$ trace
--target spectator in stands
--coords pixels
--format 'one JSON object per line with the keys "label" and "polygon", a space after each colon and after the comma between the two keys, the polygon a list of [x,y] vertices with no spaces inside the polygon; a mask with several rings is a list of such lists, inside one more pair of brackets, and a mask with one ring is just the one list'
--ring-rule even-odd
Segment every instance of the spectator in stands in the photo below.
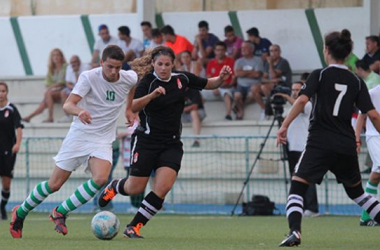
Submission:
{"label": "spectator in stands", "polygon": [[366,37],[366,53],[362,59],[368,63],[371,70],[377,73],[380,73],[380,50],[379,43],[380,45],[379,37],[374,35],[373,35]]}
{"label": "spectator in stands", "polygon": [[[204,119],[206,117],[206,113],[203,105],[203,101],[199,90],[195,89],[187,88],[185,92],[185,104],[181,120],[184,124],[185,123],[191,122],[192,124],[193,133],[196,135],[200,135],[201,129],[201,123]],[[197,139],[193,142],[192,147],[199,147],[200,143],[198,139]]]}
{"label": "spectator in stands", "polygon": [[263,66],[263,62],[261,58],[257,56],[254,56],[255,45],[249,41],[244,41],[242,45],[242,57],[236,60],[234,67],[235,76],[237,79],[237,87],[234,96],[235,104],[236,120],[242,120],[244,115],[244,103],[248,94],[251,92],[253,87],[260,84],[262,74],[264,69]]}
{"label": "spectator in stands", "polygon": [[254,99],[259,105],[261,109],[260,114],[260,119],[263,120],[265,119],[265,105],[262,97],[269,97],[271,92],[275,85],[280,85],[284,86],[291,87],[292,77],[292,72],[289,64],[287,60],[281,57],[281,49],[279,45],[270,45],[270,56],[267,56],[267,60],[264,63],[264,73],[261,80],[262,84],[254,86],[252,90],[252,94]]}
{"label": "spectator in stands", "polygon": [[180,71],[184,71],[192,73],[198,76],[200,76],[200,75],[202,68],[201,64],[198,61],[192,60],[191,53],[188,51],[184,51],[180,53],[180,65],[179,63],[176,67],[176,69]]}
{"label": "spectator in stands", "polygon": [[184,51],[193,51],[193,46],[185,37],[175,34],[174,29],[169,25],[165,25],[161,30],[165,43],[165,45],[171,48],[174,52],[178,59],[179,54]]}
{"label": "spectator in stands", "polygon": [[151,44],[149,48],[153,49],[154,48],[158,46],[164,45],[165,44],[162,34],[158,28],[153,28],[151,32],[152,40]]}
{"label": "spectator in stands", "polygon": [[[210,60],[207,66],[206,72],[206,76],[209,78],[217,76],[223,66],[226,65],[230,66],[232,70],[233,69],[235,61],[233,58],[226,56],[226,52],[227,48],[225,42],[217,42],[214,50],[215,58]],[[224,101],[226,109],[225,119],[232,120],[231,112],[232,110],[233,97],[235,88],[233,82],[233,74],[226,80],[223,83],[216,91],[215,94],[220,94]]]}
{"label": "spectator in stands", "polygon": [[224,33],[226,38],[224,41],[227,47],[227,56],[228,56],[236,60],[237,59],[241,57],[241,46],[243,42],[243,40],[242,38],[235,35],[235,33],[234,28],[230,25],[229,25],[224,28]]}
{"label": "spectator in stands", "polygon": [[13,177],[15,161],[16,161],[16,156],[20,149],[22,138],[22,130],[23,126],[21,123],[21,117],[15,105],[8,101],[8,87],[6,83],[0,81],[0,122],[1,126],[0,133],[0,174],[2,186],[1,195],[1,201],[0,205],[1,217],[2,220],[7,220],[6,205],[8,202],[10,194],[11,181]]}
{"label": "spectator in stands", "polygon": [[[80,56],[74,55],[70,58],[70,63],[67,67],[65,79],[66,81],[66,85],[61,91],[61,101],[63,105],[73,89],[74,86],[77,82],[80,74],[85,71],[89,69],[89,65],[81,62],[81,61],[79,57]],[[66,122],[71,122],[73,117],[65,112],[65,113],[66,114],[57,121],[62,123]]]}
{"label": "spectator in stands", "polygon": [[148,21],[144,21],[140,24],[143,34],[144,38],[143,43],[144,50],[152,47],[152,24]]}
{"label": "spectator in stands", "polygon": [[255,47],[255,56],[260,56],[265,63],[266,59],[266,58],[269,54],[269,48],[272,44],[267,38],[263,38],[259,36],[259,31],[257,28],[253,27],[246,31],[248,35],[248,40],[254,43]]}
{"label": "spectator in stands", "polygon": [[380,75],[376,73],[372,70],[366,60],[359,60],[355,62],[356,68],[356,74],[362,78],[365,82],[369,90],[375,87],[380,84]]}
{"label": "spectator in stands", "polygon": [[[120,26],[118,29],[119,33],[119,37],[120,41],[119,40],[118,46],[124,51],[125,55],[125,62],[129,62],[136,58],[140,57],[142,54],[144,49],[143,44],[140,40],[137,39],[130,36],[130,31],[129,27],[125,26]],[[129,65],[128,67],[124,62],[123,67],[123,69],[129,69]]]}
{"label": "spectator in stands", "polygon": [[207,67],[207,64],[209,60],[215,57],[214,50],[215,44],[220,40],[214,34],[210,33],[209,32],[209,26],[207,22],[205,21],[201,21],[198,23],[198,27],[199,33],[196,35],[194,43],[194,48],[192,52],[192,56],[194,60],[195,59],[199,60],[203,67]]}
{"label": "spectator in stands", "polygon": [[98,29],[99,33],[97,34],[101,37],[95,42],[93,49],[93,53],[91,61],[91,67],[94,68],[99,66],[99,59],[101,56],[104,49],[105,48],[109,45],[115,45],[118,43],[118,39],[110,35],[107,25],[103,24],[101,24]]}
{"label": "spectator in stands", "polygon": [[66,68],[67,66],[65,58],[61,50],[55,47],[50,53],[48,65],[48,71],[47,76],[45,81],[46,83],[46,90],[44,94],[44,98],[36,110],[27,116],[23,118],[23,121],[28,122],[35,116],[43,112],[48,107],[48,118],[42,122],[54,122],[53,113],[54,102],[59,102],[61,97],[60,91],[65,87],[66,80],[65,82]]}
{"label": "spectator in stands", "polygon": [[358,58],[352,51],[347,57],[344,62],[344,66],[345,64],[352,72],[356,72],[356,68],[355,64],[358,59]]}

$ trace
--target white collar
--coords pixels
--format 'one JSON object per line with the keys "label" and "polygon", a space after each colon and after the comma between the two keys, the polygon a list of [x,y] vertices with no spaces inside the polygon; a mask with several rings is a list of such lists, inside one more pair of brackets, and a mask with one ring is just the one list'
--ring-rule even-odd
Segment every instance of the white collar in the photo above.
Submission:
{"label": "white collar", "polygon": [[343,64],[331,64],[327,66],[330,67],[334,67],[344,69],[349,70],[347,66]]}
{"label": "white collar", "polygon": [[156,78],[163,82],[168,82],[171,80],[171,76],[170,74],[170,78],[166,80],[162,79],[157,75],[155,71],[154,70],[153,74]]}
{"label": "white collar", "polygon": [[9,105],[10,107],[10,103],[8,100],[8,103],[2,108],[0,108],[0,112],[1,111],[5,110]]}

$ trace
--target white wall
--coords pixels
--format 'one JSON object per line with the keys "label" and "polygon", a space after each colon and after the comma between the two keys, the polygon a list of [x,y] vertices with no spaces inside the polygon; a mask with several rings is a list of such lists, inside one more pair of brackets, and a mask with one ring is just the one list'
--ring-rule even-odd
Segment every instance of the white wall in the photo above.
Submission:
{"label": "white wall", "polygon": [[91,58],[91,55],[81,20],[79,15],[73,16],[54,16],[22,17],[18,18],[20,27],[28,53],[34,75],[46,75],[48,59],[50,51],[54,48],[58,48],[62,50],[67,60],[68,61],[71,56],[75,54],[79,56],[83,62],[90,62]]}
{"label": "white wall", "polygon": [[2,60],[0,64],[0,76],[16,76],[25,75],[25,71],[22,62],[21,58],[15,38],[10,21],[10,18],[0,18],[0,32],[1,36],[0,43],[0,53]]}
{"label": "white wall", "polygon": [[198,23],[203,20],[207,21],[209,24],[209,32],[214,34],[222,41],[225,39],[224,34],[224,27],[231,24],[227,11],[215,11],[213,12],[174,12],[162,13],[162,15],[165,25],[171,25],[174,29],[176,34],[184,36],[192,43],[194,43],[195,37],[198,33]]}

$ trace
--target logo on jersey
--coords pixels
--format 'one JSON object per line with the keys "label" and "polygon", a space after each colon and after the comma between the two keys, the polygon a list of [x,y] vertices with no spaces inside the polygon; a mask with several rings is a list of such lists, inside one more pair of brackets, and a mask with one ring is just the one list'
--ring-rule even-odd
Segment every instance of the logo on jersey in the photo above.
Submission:
{"label": "logo on jersey", "polygon": [[6,119],[9,115],[9,110],[5,110],[4,116]]}
{"label": "logo on jersey", "polygon": [[177,78],[177,83],[178,89],[182,89],[182,84],[179,78]]}
{"label": "logo on jersey", "polygon": [[138,159],[138,157],[139,155],[137,151],[133,156],[133,162],[136,163]]}

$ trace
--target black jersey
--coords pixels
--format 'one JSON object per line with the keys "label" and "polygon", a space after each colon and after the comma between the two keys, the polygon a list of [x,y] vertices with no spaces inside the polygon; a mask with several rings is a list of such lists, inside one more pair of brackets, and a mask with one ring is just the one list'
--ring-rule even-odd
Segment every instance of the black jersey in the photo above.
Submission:
{"label": "black jersey", "polygon": [[137,86],[134,98],[137,99],[151,93],[160,86],[165,88],[166,94],[158,97],[149,102],[147,106],[139,113],[141,127],[145,130],[145,134],[155,138],[172,138],[179,137],[181,133],[181,116],[184,108],[185,98],[185,92],[187,87],[200,90],[204,88],[207,83],[207,79],[201,78],[187,72],[173,72],[169,81],[168,82],[162,81],[156,77],[154,73],[150,73],[141,80]]}
{"label": "black jersey", "polygon": [[374,107],[371,101],[366,85],[363,80],[348,70],[347,66],[339,65],[331,65],[325,68],[316,70],[311,73],[300,93],[308,96],[311,100],[313,104],[313,110],[310,120],[309,135],[307,144],[309,145],[334,151],[334,152],[353,155],[356,154],[356,147],[354,131],[351,122],[353,106],[355,105],[360,109],[362,113],[366,113]]}
{"label": "black jersey", "polygon": [[0,149],[1,151],[8,150],[12,149],[12,148],[16,141],[16,136],[15,129],[19,128],[23,128],[23,125],[21,123],[21,117],[17,109],[12,103],[8,103],[5,107],[1,108],[0,109]]}

